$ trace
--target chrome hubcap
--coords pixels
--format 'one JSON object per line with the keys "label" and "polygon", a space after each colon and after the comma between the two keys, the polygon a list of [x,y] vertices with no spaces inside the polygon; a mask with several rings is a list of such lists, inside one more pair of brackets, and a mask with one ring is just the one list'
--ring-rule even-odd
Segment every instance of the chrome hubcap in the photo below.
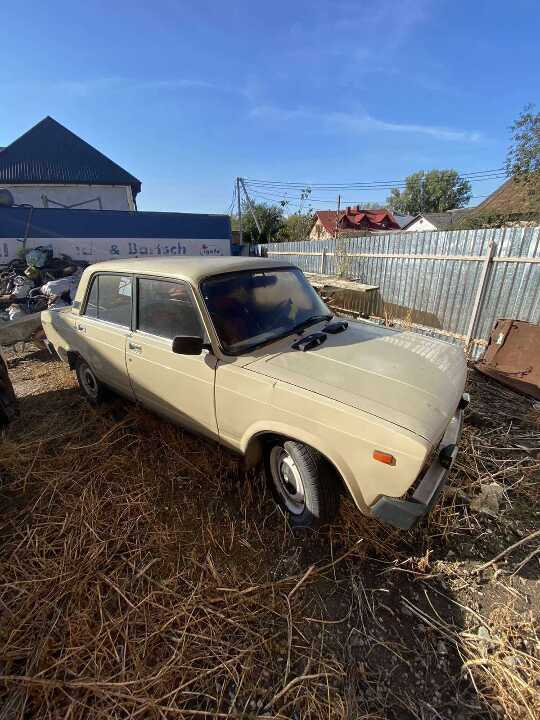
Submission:
{"label": "chrome hubcap", "polygon": [[305,496],[304,487],[300,472],[293,459],[286,451],[283,447],[277,446],[271,449],[270,460],[270,465],[272,478],[274,485],[286,508],[293,514],[300,514],[304,511],[305,503]]}
{"label": "chrome hubcap", "polygon": [[98,387],[96,379],[92,372],[88,366],[84,366],[81,372],[81,382],[85,391],[89,396],[93,398],[97,397],[98,391]]}

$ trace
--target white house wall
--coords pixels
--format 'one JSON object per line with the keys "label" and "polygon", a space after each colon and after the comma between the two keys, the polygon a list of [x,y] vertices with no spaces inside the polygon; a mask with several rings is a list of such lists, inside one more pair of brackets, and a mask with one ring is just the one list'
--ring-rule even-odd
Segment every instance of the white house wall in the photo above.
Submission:
{"label": "white house wall", "polygon": [[[191,256],[227,256],[231,255],[229,239],[214,239],[210,240],[184,239],[110,238],[29,238],[26,242],[26,250],[40,246],[48,247],[53,251],[53,255],[57,257],[64,254],[77,261],[85,261],[90,264],[101,261],[122,258],[154,256],[170,256],[174,257]],[[0,240],[0,265],[3,265],[21,255],[23,245],[21,239],[9,238]]]}
{"label": "white house wall", "polygon": [[430,231],[437,230],[436,226],[426,219],[427,218],[420,217],[405,229],[406,232],[415,232]]}
{"label": "white house wall", "polygon": [[319,240],[326,239],[332,237],[330,233],[326,229],[319,219],[317,219],[310,232],[309,237],[312,240]]}
{"label": "white house wall", "polygon": [[[81,207],[85,209],[128,210],[135,210],[130,186],[79,185],[8,185],[3,187],[7,188],[12,194],[16,204],[27,204],[36,207],[58,207],[65,206],[70,207],[85,203]],[[46,203],[43,196],[54,202]]]}

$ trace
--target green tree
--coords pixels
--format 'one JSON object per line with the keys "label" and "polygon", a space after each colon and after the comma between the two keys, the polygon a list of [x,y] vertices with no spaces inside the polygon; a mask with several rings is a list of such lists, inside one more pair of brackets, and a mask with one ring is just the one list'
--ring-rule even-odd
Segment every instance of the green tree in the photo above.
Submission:
{"label": "green tree", "polygon": [[[282,204],[274,205],[269,205],[262,203],[254,203],[253,207],[262,231],[260,234],[252,215],[248,203],[242,205],[242,220],[243,240],[248,242],[259,243],[264,243],[273,242],[282,236],[285,227],[284,208]],[[239,225],[238,216],[232,216],[231,222],[234,229],[238,229]]]}
{"label": "green tree", "polygon": [[534,113],[534,106],[530,103],[511,127],[512,138],[506,161],[506,170],[508,175],[525,187],[529,207],[523,209],[539,209],[540,201],[540,113]]}
{"label": "green tree", "polygon": [[424,212],[443,212],[467,205],[471,197],[471,185],[469,181],[460,177],[456,170],[434,170],[430,171],[420,171],[411,175],[406,178],[404,190],[393,188],[386,202],[394,212],[402,214],[418,214]]}
{"label": "green tree", "polygon": [[306,212],[296,212],[288,216],[285,221],[285,225],[280,239],[291,241],[302,241],[307,239],[315,221],[315,217],[311,211]]}
{"label": "green tree", "polygon": [[460,227],[467,229],[493,227],[501,227],[518,222],[532,222],[537,223],[540,219],[540,113],[534,113],[534,106],[529,104],[511,127],[511,142],[508,150],[505,167],[508,176],[514,180],[518,186],[509,198],[507,208],[503,203],[487,209],[481,209],[465,216],[460,222]]}

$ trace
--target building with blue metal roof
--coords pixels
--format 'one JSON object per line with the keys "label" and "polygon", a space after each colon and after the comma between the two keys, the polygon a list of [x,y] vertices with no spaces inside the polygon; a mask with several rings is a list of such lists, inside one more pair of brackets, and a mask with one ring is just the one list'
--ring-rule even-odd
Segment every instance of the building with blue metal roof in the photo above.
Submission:
{"label": "building with blue metal roof", "polygon": [[0,265],[4,265],[32,247],[49,246],[56,256],[66,254],[74,260],[93,262],[121,257],[134,257],[150,255],[230,255],[231,231],[230,217],[226,215],[158,212],[40,208],[15,206],[0,207]]}
{"label": "building with blue metal roof", "polygon": [[136,195],[141,191],[141,181],[121,167],[95,148],[52,118],[48,116],[0,151],[0,186],[9,190],[17,204],[30,204],[36,207],[58,207],[69,208],[82,207],[98,209],[135,210]]}
{"label": "building with blue metal roof", "polygon": [[217,215],[167,212],[138,212],[134,200],[142,188],[139,180],[51,117],[47,117],[0,151],[0,190],[9,190],[2,195],[7,206],[0,204],[0,265],[4,265],[34,246],[45,245],[57,256],[64,254],[75,260],[91,262],[119,257],[134,257],[148,255],[229,255],[231,251],[231,228],[229,215]]}

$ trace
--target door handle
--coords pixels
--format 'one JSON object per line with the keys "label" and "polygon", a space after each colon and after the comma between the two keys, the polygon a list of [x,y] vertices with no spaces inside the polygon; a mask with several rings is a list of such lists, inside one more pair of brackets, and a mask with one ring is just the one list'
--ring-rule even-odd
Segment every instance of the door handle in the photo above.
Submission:
{"label": "door handle", "polygon": [[135,352],[140,353],[142,352],[142,347],[131,342],[128,342],[128,349],[129,349]]}
{"label": "door handle", "polygon": [[86,333],[86,331],[87,331],[85,326],[81,324],[77,324],[77,329],[79,332]]}

